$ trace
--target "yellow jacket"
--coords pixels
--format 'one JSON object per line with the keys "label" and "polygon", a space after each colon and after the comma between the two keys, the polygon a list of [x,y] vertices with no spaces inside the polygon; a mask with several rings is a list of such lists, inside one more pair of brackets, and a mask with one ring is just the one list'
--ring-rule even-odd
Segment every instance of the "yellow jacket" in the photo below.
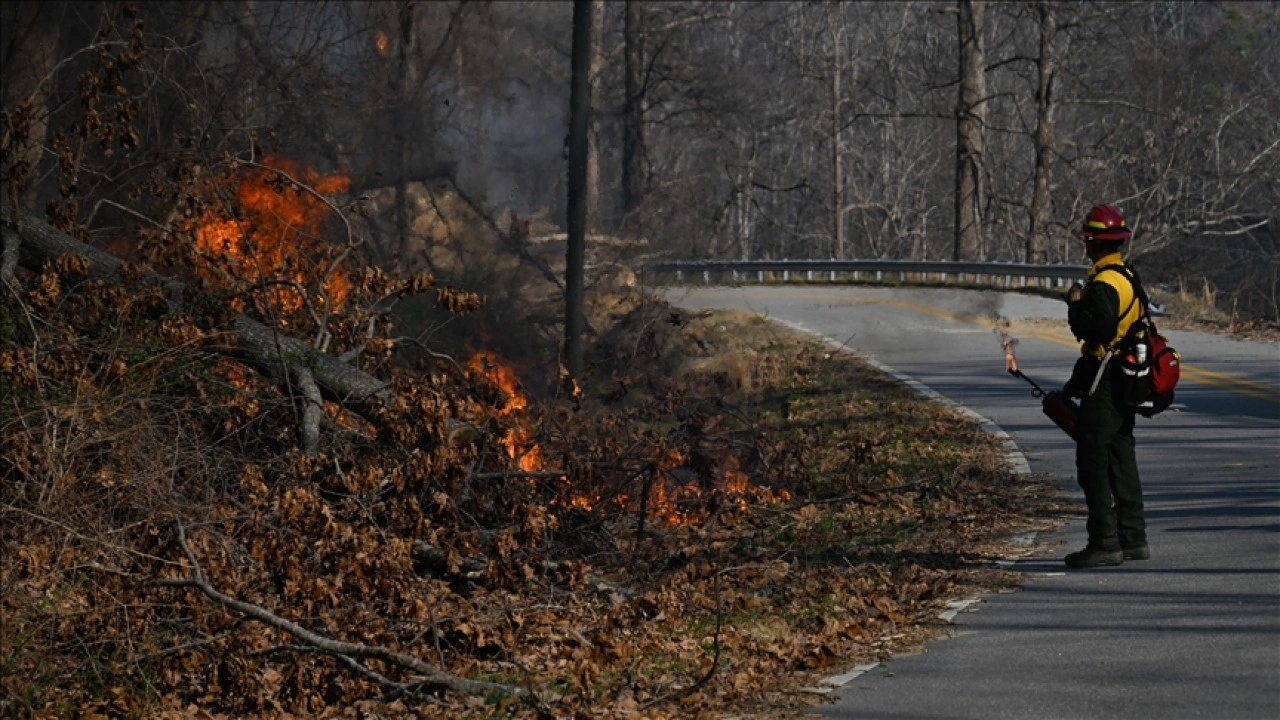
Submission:
{"label": "yellow jacket", "polygon": [[1100,358],[1110,349],[1114,350],[1116,345],[1125,337],[1133,323],[1141,317],[1142,309],[1136,297],[1133,284],[1126,275],[1117,269],[1107,267],[1123,265],[1123,259],[1120,253],[1111,253],[1097,260],[1090,269],[1087,283],[1079,300],[1071,305],[1068,312],[1069,324],[1073,332],[1082,342],[1082,355]]}

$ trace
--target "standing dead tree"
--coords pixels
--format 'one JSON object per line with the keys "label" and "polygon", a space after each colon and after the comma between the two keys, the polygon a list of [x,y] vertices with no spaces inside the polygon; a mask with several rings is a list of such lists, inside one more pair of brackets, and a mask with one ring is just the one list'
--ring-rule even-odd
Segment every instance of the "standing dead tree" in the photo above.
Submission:
{"label": "standing dead tree", "polygon": [[987,94],[985,72],[986,59],[984,34],[985,0],[958,0],[958,15],[960,82],[957,107],[956,207],[954,260],[978,260],[983,254],[982,234],[983,212],[985,203]]}

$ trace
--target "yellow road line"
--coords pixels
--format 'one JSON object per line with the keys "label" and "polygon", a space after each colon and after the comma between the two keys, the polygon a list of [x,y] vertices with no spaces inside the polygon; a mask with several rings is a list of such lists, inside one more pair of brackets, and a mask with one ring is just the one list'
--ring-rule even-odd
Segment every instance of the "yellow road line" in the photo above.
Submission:
{"label": "yellow road line", "polygon": [[[1280,388],[1228,375],[1183,363],[1181,367],[1181,376],[1193,382],[1279,404],[1280,404]],[[893,298],[861,297],[854,302],[867,302],[895,306],[932,317],[970,323],[994,329],[1005,329],[1005,324],[994,318],[956,312],[935,306]],[[1067,336],[1016,323],[1018,335],[1027,336],[1063,346],[1077,348],[1080,344]]]}

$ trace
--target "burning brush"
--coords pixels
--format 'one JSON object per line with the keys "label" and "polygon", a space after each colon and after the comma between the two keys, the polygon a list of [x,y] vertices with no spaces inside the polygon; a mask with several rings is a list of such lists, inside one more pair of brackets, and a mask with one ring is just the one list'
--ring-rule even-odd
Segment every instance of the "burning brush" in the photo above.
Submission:
{"label": "burning brush", "polygon": [[1060,391],[1045,392],[1038,384],[1019,370],[1013,347],[1018,341],[1002,331],[1002,345],[1005,354],[1006,370],[1010,375],[1023,379],[1031,385],[1033,398],[1042,398],[1042,411],[1073,440],[1077,438],[1079,407],[1075,402]]}

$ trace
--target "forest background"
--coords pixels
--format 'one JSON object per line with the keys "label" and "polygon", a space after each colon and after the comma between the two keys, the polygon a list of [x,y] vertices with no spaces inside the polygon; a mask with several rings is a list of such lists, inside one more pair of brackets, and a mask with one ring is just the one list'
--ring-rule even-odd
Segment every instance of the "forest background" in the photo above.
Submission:
{"label": "forest background", "polygon": [[[1090,206],[1104,201],[1120,207],[1137,233],[1129,252],[1151,281],[1195,290],[1243,313],[1278,319],[1277,276],[1279,6],[1273,2],[972,3],[688,3],[598,2],[594,16],[589,223],[599,232],[647,239],[646,252],[682,258],[900,258],[1079,262],[1074,227]],[[212,172],[221,160],[271,152],[350,179],[349,198],[392,196],[394,223],[371,235],[365,248],[376,261],[421,266],[425,254],[403,206],[404,185],[447,180],[492,218],[512,213],[560,228],[564,218],[571,12],[569,3],[140,3],[149,54],[129,79],[139,85],[104,105],[135,104],[139,150],[104,159],[85,139],[69,139],[85,170],[76,177],[74,221],[98,231],[123,223],[117,203],[155,216],[128,195],[156,173],[153,163],[195,163]],[[16,4],[4,11],[5,106],[11,135],[19,103],[30,102],[27,206],[43,210],[61,186],[53,143],[76,115],[80,74],[104,45],[103,29],[127,39],[130,28],[113,3]]]}

